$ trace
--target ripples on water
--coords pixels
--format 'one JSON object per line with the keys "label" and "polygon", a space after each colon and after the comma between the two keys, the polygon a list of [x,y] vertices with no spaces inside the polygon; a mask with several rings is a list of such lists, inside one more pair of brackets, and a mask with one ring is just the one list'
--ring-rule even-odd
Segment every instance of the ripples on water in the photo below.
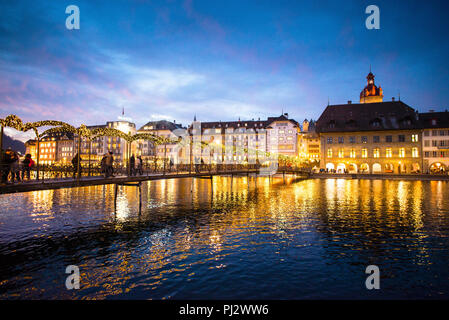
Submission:
{"label": "ripples on water", "polygon": [[[346,299],[373,298],[449,298],[448,212],[449,206],[447,182],[437,182],[333,179],[325,180],[288,181],[284,184],[282,178],[246,178],[214,177],[212,190],[209,180],[195,180],[192,194],[190,179],[152,181],[143,185],[143,209],[139,215],[137,188],[121,186],[114,214],[113,186],[102,186],[32,192],[0,196],[0,298],[88,299],[99,298],[141,299],[299,299],[339,298]],[[365,267],[370,264],[379,265],[381,272],[381,290],[368,291],[365,287]],[[72,264],[80,266],[81,290],[65,290],[65,267]]]}

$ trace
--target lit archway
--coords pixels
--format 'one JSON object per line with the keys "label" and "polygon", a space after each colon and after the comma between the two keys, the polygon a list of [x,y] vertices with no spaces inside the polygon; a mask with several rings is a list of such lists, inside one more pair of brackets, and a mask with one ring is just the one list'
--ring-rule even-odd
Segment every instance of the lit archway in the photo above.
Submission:
{"label": "lit archway", "polygon": [[412,166],[412,173],[420,173],[420,165],[417,163],[413,163]]}
{"label": "lit archway", "polygon": [[353,163],[349,164],[348,168],[348,172],[351,173],[357,173],[357,165]]}
{"label": "lit archway", "polygon": [[369,165],[366,163],[364,163],[360,165],[360,172],[363,173],[369,173]]}
{"label": "lit archway", "polygon": [[330,172],[332,172],[335,168],[334,164],[332,163],[327,163],[326,166],[326,170]]}
{"label": "lit archway", "polygon": [[407,172],[406,167],[407,166],[403,163],[400,163],[398,166],[398,173],[403,174],[401,173],[405,173]]}
{"label": "lit archway", "polygon": [[385,164],[385,171],[383,172],[388,173],[392,173],[394,172],[394,168],[393,164],[389,163]]}
{"label": "lit archway", "polygon": [[378,163],[374,163],[372,167],[373,173],[380,173],[382,170],[381,165]]}
{"label": "lit archway", "polygon": [[341,163],[337,165],[337,173],[345,173],[346,167],[346,165],[342,163]]}
{"label": "lit archway", "polygon": [[430,171],[430,173],[436,174],[441,173],[445,173],[446,171],[446,166],[443,164],[439,162],[436,162],[431,165],[429,169]]}

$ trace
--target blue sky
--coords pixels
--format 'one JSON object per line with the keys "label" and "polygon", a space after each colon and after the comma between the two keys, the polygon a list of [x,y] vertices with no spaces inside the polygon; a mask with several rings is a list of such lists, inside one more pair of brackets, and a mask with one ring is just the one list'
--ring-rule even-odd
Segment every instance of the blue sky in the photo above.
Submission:
{"label": "blue sky", "polygon": [[[195,1],[64,1],[0,1],[0,117],[13,113],[28,121],[51,119],[61,120],[76,124],[98,124],[117,119],[124,107],[126,116],[131,117],[138,127],[150,120],[168,119],[188,124],[196,113],[199,121],[247,119],[280,115],[282,110],[298,121],[319,117],[329,99],[331,104],[345,103],[349,100],[357,101],[371,63],[377,84],[382,86],[386,101],[401,94],[401,100],[420,111],[449,109],[447,95],[449,76],[448,1],[236,1]],[[370,3],[380,7],[380,30],[367,30],[365,26],[365,9]],[[67,30],[65,8],[72,3],[80,8],[80,30]]]}

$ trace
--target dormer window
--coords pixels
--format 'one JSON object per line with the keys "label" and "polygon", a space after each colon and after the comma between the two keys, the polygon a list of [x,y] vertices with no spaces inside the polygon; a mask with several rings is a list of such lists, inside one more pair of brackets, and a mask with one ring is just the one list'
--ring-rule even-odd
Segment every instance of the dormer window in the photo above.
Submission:
{"label": "dormer window", "polygon": [[381,122],[380,119],[376,118],[377,119],[372,120],[370,123],[371,126],[376,128],[381,126]]}
{"label": "dormer window", "polygon": [[348,123],[346,123],[348,127],[355,127],[356,125],[356,121],[352,119],[348,121],[346,122]]}
{"label": "dormer window", "polygon": [[432,119],[431,121],[431,125],[437,125],[437,123],[436,119]]}
{"label": "dormer window", "polygon": [[403,119],[402,119],[401,123],[406,126],[408,126],[412,124],[411,120],[412,119],[408,116],[406,117]]}
{"label": "dormer window", "polygon": [[328,127],[331,128],[335,128],[335,122],[336,121],[332,120],[330,122],[329,120]]}

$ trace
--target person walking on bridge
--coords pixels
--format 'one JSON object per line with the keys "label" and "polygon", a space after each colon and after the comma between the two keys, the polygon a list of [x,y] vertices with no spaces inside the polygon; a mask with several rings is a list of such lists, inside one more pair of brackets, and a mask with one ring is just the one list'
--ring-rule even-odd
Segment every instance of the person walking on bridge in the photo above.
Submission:
{"label": "person walking on bridge", "polygon": [[105,162],[106,166],[106,178],[110,176],[113,177],[114,177],[113,172],[113,162],[114,160],[112,151],[109,151],[108,156],[107,154]]}
{"label": "person walking on bridge", "polygon": [[130,168],[129,169],[129,173],[131,176],[135,175],[135,166],[136,162],[134,154],[132,154],[131,158],[130,156],[129,164]]}
{"label": "person walking on bridge", "polygon": [[138,175],[143,175],[143,161],[140,155],[139,157],[138,155],[136,164],[137,172],[140,174]]}
{"label": "person walking on bridge", "polygon": [[[79,156],[78,152],[73,158],[71,162],[72,162],[73,168],[73,178],[75,179],[78,172]],[[79,169],[80,171],[81,173],[81,164]]]}
{"label": "person walking on bridge", "polygon": [[21,182],[20,174],[21,170],[20,165],[20,158],[17,152],[13,152],[13,156],[11,166],[11,180],[13,184],[16,179],[18,181],[16,182]]}
{"label": "person walking on bridge", "polygon": [[25,175],[26,173],[27,179],[28,180],[30,180],[30,176],[31,168],[33,167],[34,163],[34,162],[32,159],[31,154],[26,154],[25,158],[22,162],[22,181],[24,181]]}
{"label": "person walking on bridge", "polygon": [[104,154],[100,162],[100,168],[101,174],[104,174],[105,178],[107,173],[107,168],[106,164],[107,154]]}

